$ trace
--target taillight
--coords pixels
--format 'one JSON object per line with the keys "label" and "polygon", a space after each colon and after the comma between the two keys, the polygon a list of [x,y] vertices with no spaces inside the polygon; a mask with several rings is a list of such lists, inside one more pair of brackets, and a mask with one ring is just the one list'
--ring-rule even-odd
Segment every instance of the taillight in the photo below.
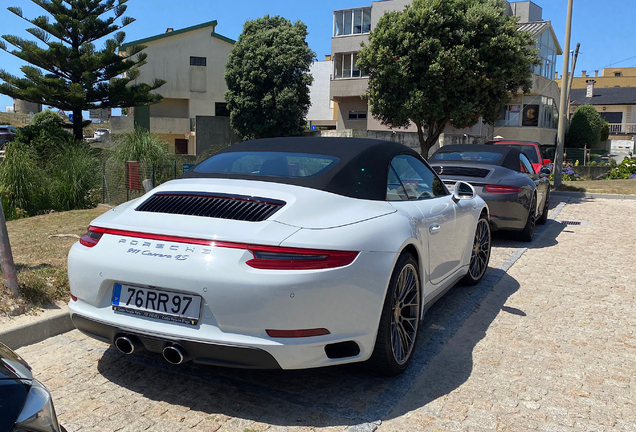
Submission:
{"label": "taillight", "polygon": [[518,193],[522,191],[522,188],[514,187],[510,186],[492,185],[486,185],[485,187],[488,192],[493,193]]}
{"label": "taillight", "polygon": [[106,231],[106,229],[90,226],[88,229],[87,233],[83,235],[80,239],[80,244],[81,244],[87,247],[94,247],[99,241],[103,235]]}
{"label": "taillight", "polygon": [[307,270],[332,268],[346,266],[353,262],[357,256],[359,252],[346,251],[318,250],[248,245],[247,250],[253,254],[254,258],[245,263],[251,267],[259,269],[282,270]]}
{"label": "taillight", "polygon": [[156,234],[101,228],[91,226],[86,234],[80,238],[80,244],[89,247],[95,246],[104,234],[171,242],[246,250],[252,253],[253,257],[245,263],[252,268],[274,270],[310,270],[342,267],[352,263],[360,252],[352,251],[341,251],[306,249],[256,245],[176,236]]}

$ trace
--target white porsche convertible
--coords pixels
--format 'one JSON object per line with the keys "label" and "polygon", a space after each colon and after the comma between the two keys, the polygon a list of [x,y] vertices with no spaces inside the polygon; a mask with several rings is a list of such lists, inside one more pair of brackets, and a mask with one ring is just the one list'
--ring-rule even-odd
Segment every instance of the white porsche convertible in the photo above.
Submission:
{"label": "white porsche convertible", "polygon": [[70,314],[76,327],[88,335],[114,345],[126,355],[143,348],[161,354],[172,364],[186,362],[244,368],[299,369],[366,361],[381,374],[394,375],[404,370],[411,359],[421,318],[428,307],[461,279],[467,284],[479,283],[487,269],[491,245],[488,209],[469,184],[458,182],[452,195],[423,158],[403,145],[384,141],[340,138],[279,138],[244,142],[229,147],[195,166],[179,179],[164,184],[140,198],[117,207],[94,220],[86,233],[70,251],[68,265],[71,291]]}

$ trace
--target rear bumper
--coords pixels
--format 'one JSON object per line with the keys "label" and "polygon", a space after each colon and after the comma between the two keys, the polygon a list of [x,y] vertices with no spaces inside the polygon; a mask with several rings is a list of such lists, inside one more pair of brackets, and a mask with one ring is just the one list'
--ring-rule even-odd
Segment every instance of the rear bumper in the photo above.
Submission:
{"label": "rear bumper", "polygon": [[144,334],[134,330],[128,330],[87,318],[78,314],[74,314],[70,316],[77,329],[89,336],[112,345],[117,336],[124,336],[133,337],[150,352],[161,353],[166,346],[177,344],[182,346],[187,352],[194,363],[209,365],[249,369],[282,369],[272,355],[263,350],[250,347],[243,347],[205,343],[174,338],[163,338]]}

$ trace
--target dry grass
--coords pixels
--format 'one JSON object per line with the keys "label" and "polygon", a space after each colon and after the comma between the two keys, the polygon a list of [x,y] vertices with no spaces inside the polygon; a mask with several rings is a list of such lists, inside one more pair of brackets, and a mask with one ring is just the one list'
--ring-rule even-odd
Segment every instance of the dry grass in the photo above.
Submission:
{"label": "dry grass", "polygon": [[558,190],[566,191],[609,194],[632,195],[636,195],[636,180],[632,179],[625,180],[601,180],[579,181],[565,181],[563,184]]}
{"label": "dry grass", "polygon": [[30,123],[30,118],[28,114],[3,113],[0,113],[0,125],[12,125],[16,127],[21,127],[26,125]]}
{"label": "dry grass", "polygon": [[[6,222],[17,272],[21,295],[19,299],[13,299],[5,288],[0,288],[0,312],[8,310],[12,305],[21,304],[31,304],[37,306],[45,305],[56,300],[68,298],[67,256],[70,248],[86,230],[92,220],[109,209],[101,206],[94,209],[55,213]],[[61,237],[53,236],[66,235]]]}

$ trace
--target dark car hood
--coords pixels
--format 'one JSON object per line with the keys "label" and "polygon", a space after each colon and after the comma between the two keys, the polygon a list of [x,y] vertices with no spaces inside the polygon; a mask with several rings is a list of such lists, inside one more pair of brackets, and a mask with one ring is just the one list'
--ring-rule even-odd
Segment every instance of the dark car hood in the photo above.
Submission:
{"label": "dark car hood", "polygon": [[5,345],[0,342],[0,380],[9,379],[23,379],[32,380],[33,376],[31,372],[31,369],[23,359]]}

